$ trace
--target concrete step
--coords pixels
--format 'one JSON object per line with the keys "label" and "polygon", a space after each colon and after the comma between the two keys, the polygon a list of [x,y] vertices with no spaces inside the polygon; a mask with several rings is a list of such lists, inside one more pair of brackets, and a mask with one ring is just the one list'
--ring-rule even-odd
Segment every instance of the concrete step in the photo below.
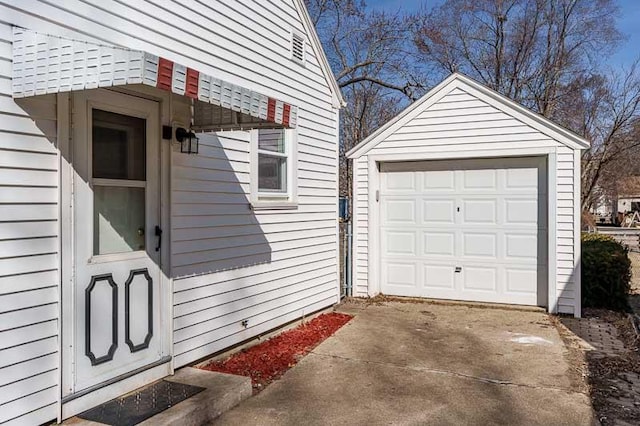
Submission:
{"label": "concrete step", "polygon": [[[185,426],[196,426],[208,424],[223,413],[229,410],[252,395],[251,378],[214,372],[189,367],[185,367],[176,371],[175,375],[163,379],[166,380],[206,388],[203,391],[144,421],[139,425],[150,426],[176,425]],[[64,422],[66,424],[87,426],[100,424],[75,417]]]}
{"label": "concrete step", "polygon": [[251,378],[208,371],[190,367],[186,367],[177,371],[175,375],[164,379],[181,383],[207,388],[205,390],[150,418],[140,424],[145,426],[156,425],[170,425],[193,426],[207,424],[252,395]]}

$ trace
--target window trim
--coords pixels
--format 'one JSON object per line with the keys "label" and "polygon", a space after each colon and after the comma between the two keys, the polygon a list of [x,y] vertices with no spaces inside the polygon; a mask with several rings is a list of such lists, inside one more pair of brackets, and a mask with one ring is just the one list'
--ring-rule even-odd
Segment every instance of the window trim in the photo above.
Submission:
{"label": "window trim", "polygon": [[[254,210],[273,209],[297,209],[298,204],[297,195],[297,176],[298,172],[297,161],[297,130],[285,128],[284,130],[285,144],[285,153],[280,153],[264,150],[259,150],[259,131],[264,129],[254,129],[250,130],[250,196],[251,208]],[[262,153],[273,156],[287,157],[286,191],[280,192],[259,191],[259,154]]]}

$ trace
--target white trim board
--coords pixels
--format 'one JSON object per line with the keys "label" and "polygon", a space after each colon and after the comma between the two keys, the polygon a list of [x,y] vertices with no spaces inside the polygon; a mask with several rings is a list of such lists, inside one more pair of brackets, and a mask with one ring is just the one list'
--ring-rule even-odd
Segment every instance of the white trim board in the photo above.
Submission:
{"label": "white trim board", "polygon": [[[433,160],[470,160],[480,158],[496,158],[539,157],[544,158],[547,162],[546,170],[547,174],[547,207],[548,211],[547,238],[548,262],[547,267],[548,311],[553,314],[558,312],[557,286],[556,249],[557,242],[556,233],[557,224],[556,219],[557,194],[556,181],[557,169],[555,148],[528,149],[528,154],[524,154],[525,150],[475,151],[455,152],[448,155],[430,154],[422,154],[418,157],[407,154],[399,155],[368,155],[368,222],[367,226],[368,240],[368,254],[367,258],[368,278],[368,296],[373,297],[381,292],[379,279],[380,251],[379,224],[380,226],[379,202],[376,196],[380,190],[380,164],[386,162],[428,161]],[[575,306],[576,317],[580,310],[579,299]],[[357,188],[357,179],[354,179],[354,189]]]}
{"label": "white trim board", "polygon": [[367,138],[346,153],[347,158],[357,158],[366,154],[377,145],[438,101],[455,89],[460,89],[518,120],[536,130],[573,149],[587,149],[590,145],[589,141],[537,114],[508,98],[477,82],[459,73],[454,73],[427,93]]}

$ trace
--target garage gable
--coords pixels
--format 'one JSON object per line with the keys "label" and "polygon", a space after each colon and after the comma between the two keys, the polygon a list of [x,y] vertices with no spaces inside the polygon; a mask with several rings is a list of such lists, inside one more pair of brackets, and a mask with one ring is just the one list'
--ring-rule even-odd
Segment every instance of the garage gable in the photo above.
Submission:
{"label": "garage gable", "polygon": [[347,153],[347,158],[357,158],[368,153],[373,149],[388,153],[398,149],[414,151],[426,148],[433,149],[453,145],[476,146],[480,144],[490,144],[492,148],[498,148],[556,146],[561,145],[577,150],[589,148],[589,141],[522,106],[506,97],[459,73],[454,73],[401,113]]}

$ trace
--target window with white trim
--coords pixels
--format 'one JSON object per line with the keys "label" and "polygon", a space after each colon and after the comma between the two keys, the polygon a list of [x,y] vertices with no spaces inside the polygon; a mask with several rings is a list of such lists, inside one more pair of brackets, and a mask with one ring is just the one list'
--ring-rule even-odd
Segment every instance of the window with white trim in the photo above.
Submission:
{"label": "window with white trim", "polygon": [[296,132],[292,129],[253,129],[251,133],[251,200],[254,207],[277,208],[295,208],[297,200],[297,175],[296,152]]}

